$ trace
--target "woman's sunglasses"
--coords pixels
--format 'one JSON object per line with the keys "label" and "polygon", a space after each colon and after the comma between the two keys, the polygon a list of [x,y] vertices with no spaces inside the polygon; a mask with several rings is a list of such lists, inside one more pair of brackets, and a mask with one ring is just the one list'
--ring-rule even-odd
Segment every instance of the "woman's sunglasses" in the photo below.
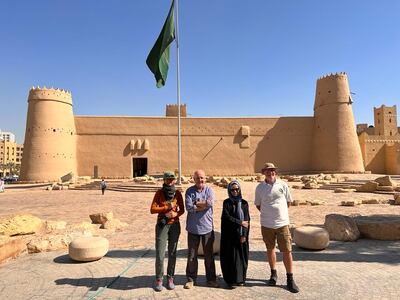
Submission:
{"label": "woman's sunglasses", "polygon": [[238,192],[241,190],[239,188],[235,188],[230,190],[233,192]]}

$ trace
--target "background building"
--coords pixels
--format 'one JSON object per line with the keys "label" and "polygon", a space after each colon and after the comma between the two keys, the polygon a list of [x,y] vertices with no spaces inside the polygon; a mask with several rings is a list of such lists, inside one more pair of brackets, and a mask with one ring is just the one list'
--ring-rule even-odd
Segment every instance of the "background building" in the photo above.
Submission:
{"label": "background building", "polygon": [[397,125],[397,109],[396,105],[390,107],[383,105],[377,108],[374,107],[374,126],[368,126],[368,124],[358,124],[357,128],[364,164],[366,169],[374,173],[393,174],[400,174],[400,129]]}
{"label": "background building", "polygon": [[[6,139],[0,139],[0,177],[3,177],[13,175],[19,175],[19,172],[22,160],[23,149],[23,145],[15,143],[15,135],[7,131]],[[9,140],[13,138],[14,142]]]}
{"label": "background building", "polygon": [[0,140],[4,140],[10,142],[14,142],[15,144],[15,135],[13,133],[9,132],[5,132],[0,129]]}

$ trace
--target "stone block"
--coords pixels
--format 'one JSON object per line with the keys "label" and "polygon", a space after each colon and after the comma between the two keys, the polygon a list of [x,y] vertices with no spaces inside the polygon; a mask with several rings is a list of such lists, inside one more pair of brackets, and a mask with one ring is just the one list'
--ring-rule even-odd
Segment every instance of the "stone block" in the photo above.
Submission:
{"label": "stone block", "polygon": [[376,191],[377,188],[379,184],[377,182],[373,181],[370,181],[362,185],[357,187],[356,190],[358,192],[372,192]]}
{"label": "stone block", "polygon": [[360,233],[358,229],[357,225],[354,220],[350,217],[338,214],[329,214],[325,216],[325,220],[324,227],[328,231],[330,240],[343,241],[356,241],[360,237]]}
{"label": "stone block", "polygon": [[374,181],[378,183],[380,187],[381,186],[389,186],[396,187],[397,184],[391,179],[391,176],[384,176],[382,177],[376,178]]}
{"label": "stone block", "polygon": [[93,224],[103,224],[110,220],[114,219],[113,212],[103,212],[101,213],[92,214],[89,216]]}
{"label": "stone block", "polygon": [[28,214],[19,214],[21,215],[16,215],[12,217],[7,218],[0,221],[0,234],[11,236],[18,235],[32,234],[41,231],[43,225],[41,219],[35,216]]}
{"label": "stone block", "polygon": [[0,236],[0,263],[10,258],[14,258],[26,251],[26,245],[24,241],[20,238],[11,238],[7,236]]}
{"label": "stone block", "polygon": [[316,250],[322,250],[329,246],[329,233],[324,229],[319,227],[311,226],[302,226],[294,229],[293,234],[293,240],[297,246],[305,249]]}
{"label": "stone block", "polygon": [[356,223],[362,237],[365,238],[379,240],[400,240],[400,215],[371,215],[369,216],[363,216],[353,217]]}

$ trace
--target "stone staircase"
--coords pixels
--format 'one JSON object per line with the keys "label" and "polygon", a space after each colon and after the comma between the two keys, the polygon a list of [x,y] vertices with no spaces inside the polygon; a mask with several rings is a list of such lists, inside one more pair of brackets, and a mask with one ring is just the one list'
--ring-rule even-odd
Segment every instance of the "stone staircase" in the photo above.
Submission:
{"label": "stone staircase", "polygon": [[[145,182],[143,183],[139,183],[131,181],[107,181],[107,191],[126,192],[149,192],[154,193],[162,187],[162,182],[155,184],[150,184]],[[88,183],[70,188],[70,190],[100,190],[100,182],[98,181]],[[184,191],[182,186],[176,186],[180,191]]]}

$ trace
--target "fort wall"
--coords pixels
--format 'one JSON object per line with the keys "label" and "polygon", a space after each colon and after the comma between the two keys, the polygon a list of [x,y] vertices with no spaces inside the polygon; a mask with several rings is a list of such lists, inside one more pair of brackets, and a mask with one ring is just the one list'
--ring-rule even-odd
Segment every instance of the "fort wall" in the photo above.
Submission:
{"label": "fort wall", "polygon": [[[259,171],[267,159],[273,161],[279,166],[281,171],[306,171],[310,169],[310,157],[313,121],[313,117],[285,117],[281,118],[182,118],[182,174],[191,174],[195,169],[202,168],[206,170],[208,174],[252,174]],[[165,170],[177,165],[177,119],[161,117],[95,117],[75,116],[78,139],[77,147],[78,169],[79,175],[93,175],[94,166],[98,166],[98,176],[115,177],[132,177],[132,158],[148,158],[148,173],[153,174],[160,174]],[[143,143],[147,141],[147,150]],[[136,144],[140,140],[140,147]]]}

